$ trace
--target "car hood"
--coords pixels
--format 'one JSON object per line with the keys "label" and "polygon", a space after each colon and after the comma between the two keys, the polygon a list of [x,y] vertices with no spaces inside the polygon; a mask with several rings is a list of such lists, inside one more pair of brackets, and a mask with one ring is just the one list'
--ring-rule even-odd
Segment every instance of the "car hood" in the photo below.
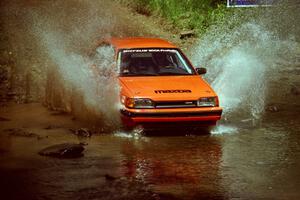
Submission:
{"label": "car hood", "polygon": [[170,100],[196,100],[202,97],[207,97],[216,96],[215,92],[209,86],[200,76],[196,75],[195,76],[191,75],[192,76],[180,76],[140,77],[119,77],[120,84],[121,88],[121,93],[126,96],[140,98],[149,98],[153,100],[159,101]]}

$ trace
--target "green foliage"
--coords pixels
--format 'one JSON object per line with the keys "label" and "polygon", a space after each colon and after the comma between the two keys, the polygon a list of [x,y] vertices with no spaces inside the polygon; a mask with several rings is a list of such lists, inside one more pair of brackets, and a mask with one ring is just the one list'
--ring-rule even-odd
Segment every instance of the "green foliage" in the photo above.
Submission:
{"label": "green foliage", "polygon": [[147,10],[148,14],[159,15],[164,17],[170,21],[175,26],[182,30],[193,29],[199,34],[203,34],[208,27],[214,24],[221,23],[225,21],[226,12],[230,12],[230,10],[226,9],[226,0],[184,0],[186,1],[178,0],[132,0],[135,5],[137,11],[142,10]]}

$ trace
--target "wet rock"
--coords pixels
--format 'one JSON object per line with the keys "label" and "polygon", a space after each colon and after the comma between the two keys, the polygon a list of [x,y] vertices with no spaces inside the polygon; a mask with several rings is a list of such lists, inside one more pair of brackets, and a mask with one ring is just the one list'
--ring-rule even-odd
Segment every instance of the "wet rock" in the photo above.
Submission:
{"label": "wet rock", "polygon": [[3,154],[9,152],[7,150],[0,148],[0,154]]}
{"label": "wet rock", "polygon": [[34,133],[30,132],[27,131],[23,129],[16,128],[14,129],[10,129],[4,130],[10,133],[8,134],[11,136],[26,137],[35,137],[39,139],[41,138],[40,136]]}
{"label": "wet rock", "polygon": [[292,86],[291,90],[291,94],[296,95],[300,95],[300,88],[295,86]]}
{"label": "wet rock", "polygon": [[79,144],[83,146],[87,146],[89,144],[86,142],[80,142]]}
{"label": "wet rock", "polygon": [[271,112],[279,112],[279,110],[277,106],[273,105],[269,105],[268,107],[267,105],[266,111]]}
{"label": "wet rock", "polygon": [[48,129],[52,129],[54,128],[50,125],[46,127],[43,129],[50,130]]}
{"label": "wet rock", "polygon": [[43,129],[46,129],[47,130],[60,128],[60,126],[54,125],[48,125],[48,126]]}
{"label": "wet rock", "polygon": [[91,137],[92,133],[92,131],[86,128],[81,128],[79,129],[69,129],[71,132],[78,136],[83,137]]}
{"label": "wet rock", "polygon": [[193,30],[187,30],[189,31],[184,31],[180,33],[180,39],[182,39],[191,37],[195,36],[195,31]]}
{"label": "wet rock", "polygon": [[78,129],[76,132],[76,135],[86,137],[91,137],[92,133],[91,131],[85,128],[80,128],[82,129]]}
{"label": "wet rock", "polygon": [[13,91],[11,91],[7,93],[7,96],[11,99],[15,97],[16,95],[17,97],[17,93]]}
{"label": "wet rock", "polygon": [[104,176],[106,180],[111,181],[113,181],[117,179],[118,178],[111,175],[107,174],[104,175]]}
{"label": "wet rock", "polygon": [[12,121],[10,119],[3,117],[0,116],[0,121]]}
{"label": "wet rock", "polygon": [[69,113],[63,110],[58,110],[51,112],[51,115],[57,116],[58,115],[68,115]]}
{"label": "wet rock", "polygon": [[47,156],[61,158],[74,158],[81,157],[83,156],[82,151],[83,153],[84,149],[83,145],[79,144],[67,143],[62,143],[64,144],[59,144],[48,147],[40,151],[39,154],[43,156]]}

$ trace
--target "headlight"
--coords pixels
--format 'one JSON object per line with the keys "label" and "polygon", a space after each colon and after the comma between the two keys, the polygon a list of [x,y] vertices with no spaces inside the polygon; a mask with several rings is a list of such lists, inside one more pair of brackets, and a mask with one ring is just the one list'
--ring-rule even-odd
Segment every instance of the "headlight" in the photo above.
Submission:
{"label": "headlight", "polygon": [[206,97],[204,98],[200,98],[197,102],[197,106],[200,107],[213,107],[218,106],[218,101],[217,97]]}
{"label": "headlight", "polygon": [[154,103],[151,99],[141,98],[129,98],[123,97],[125,98],[121,98],[123,99],[121,100],[124,105],[129,108],[154,108]]}

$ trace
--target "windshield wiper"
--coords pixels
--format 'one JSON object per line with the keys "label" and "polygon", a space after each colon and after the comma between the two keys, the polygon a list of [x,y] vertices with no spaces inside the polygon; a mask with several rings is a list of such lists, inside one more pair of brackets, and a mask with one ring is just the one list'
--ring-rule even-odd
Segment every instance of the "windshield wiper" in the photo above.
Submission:
{"label": "windshield wiper", "polygon": [[149,73],[145,74],[136,74],[139,76],[158,76],[158,74],[154,73]]}
{"label": "windshield wiper", "polygon": [[176,72],[160,72],[157,74],[162,75],[191,75],[187,73]]}
{"label": "windshield wiper", "polygon": [[124,76],[157,76],[160,74],[152,73],[140,74],[136,73],[138,74],[129,73],[125,73],[121,75]]}

